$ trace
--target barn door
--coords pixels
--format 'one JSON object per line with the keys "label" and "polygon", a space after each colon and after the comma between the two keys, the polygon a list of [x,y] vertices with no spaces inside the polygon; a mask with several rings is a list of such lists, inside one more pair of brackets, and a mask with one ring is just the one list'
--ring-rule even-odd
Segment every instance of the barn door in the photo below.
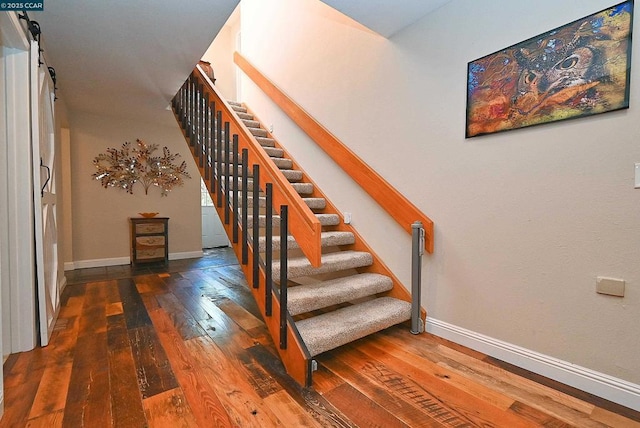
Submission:
{"label": "barn door", "polygon": [[32,145],[34,187],[35,239],[37,293],[41,346],[47,345],[58,313],[60,298],[60,288],[58,272],[57,230],[56,207],[56,166],[54,104],[54,86],[46,64],[39,64],[38,55],[38,42],[31,42],[31,61]]}

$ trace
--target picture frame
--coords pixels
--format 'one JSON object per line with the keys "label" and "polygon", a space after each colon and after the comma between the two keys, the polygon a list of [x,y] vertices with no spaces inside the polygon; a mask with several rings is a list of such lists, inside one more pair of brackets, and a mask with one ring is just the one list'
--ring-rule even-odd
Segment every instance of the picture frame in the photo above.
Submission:
{"label": "picture frame", "polygon": [[554,29],[468,63],[467,78],[466,138],[624,109],[629,107],[629,93],[631,58],[631,39],[633,23],[633,0],[628,0]]}

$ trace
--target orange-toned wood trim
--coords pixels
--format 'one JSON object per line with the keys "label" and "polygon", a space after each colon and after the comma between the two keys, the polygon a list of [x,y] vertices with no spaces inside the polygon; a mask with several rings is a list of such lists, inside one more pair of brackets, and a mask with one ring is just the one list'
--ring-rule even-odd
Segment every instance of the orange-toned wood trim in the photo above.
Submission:
{"label": "orange-toned wood trim", "polygon": [[289,205],[289,230],[299,244],[301,249],[312,265],[316,267],[321,265],[321,224],[317,218],[271,160],[266,152],[212,83],[202,68],[198,65],[194,70],[194,75],[203,86],[204,93],[209,95],[209,100],[216,102],[216,109],[222,111],[222,121],[230,123],[230,132],[239,136],[239,151],[247,147],[249,155],[249,164],[260,164],[261,176],[261,182],[273,184],[273,198],[274,208],[283,205]]}
{"label": "orange-toned wood trim", "polygon": [[368,165],[297,104],[239,53],[234,52],[234,61],[247,76],[266,94],[349,175],[355,181],[407,232],[412,235],[412,222],[421,221],[425,230],[425,249],[431,254],[434,249],[433,222],[412,203],[401,194]]}

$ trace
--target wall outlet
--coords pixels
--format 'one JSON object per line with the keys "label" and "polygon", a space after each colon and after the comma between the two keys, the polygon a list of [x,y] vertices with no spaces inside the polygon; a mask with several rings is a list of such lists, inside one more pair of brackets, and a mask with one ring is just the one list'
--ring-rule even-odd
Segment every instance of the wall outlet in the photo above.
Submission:
{"label": "wall outlet", "polygon": [[625,287],[625,281],[621,279],[608,278],[604,277],[597,277],[596,282],[596,293],[620,297],[624,297]]}
{"label": "wall outlet", "polygon": [[270,124],[269,127],[269,132],[272,133],[273,133],[274,128],[273,124]]}
{"label": "wall outlet", "polygon": [[349,212],[345,212],[344,215],[344,223],[346,224],[350,224],[352,220],[352,214]]}

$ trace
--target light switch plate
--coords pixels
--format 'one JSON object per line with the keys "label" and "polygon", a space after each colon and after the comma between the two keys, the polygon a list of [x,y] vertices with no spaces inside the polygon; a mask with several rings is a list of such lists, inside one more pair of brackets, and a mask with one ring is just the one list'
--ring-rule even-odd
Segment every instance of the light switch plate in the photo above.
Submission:
{"label": "light switch plate", "polygon": [[601,277],[597,277],[596,282],[596,289],[597,293],[620,297],[624,297],[625,287],[625,281],[621,279],[609,278]]}
{"label": "light switch plate", "polygon": [[636,189],[640,189],[640,163],[635,163],[635,187]]}

